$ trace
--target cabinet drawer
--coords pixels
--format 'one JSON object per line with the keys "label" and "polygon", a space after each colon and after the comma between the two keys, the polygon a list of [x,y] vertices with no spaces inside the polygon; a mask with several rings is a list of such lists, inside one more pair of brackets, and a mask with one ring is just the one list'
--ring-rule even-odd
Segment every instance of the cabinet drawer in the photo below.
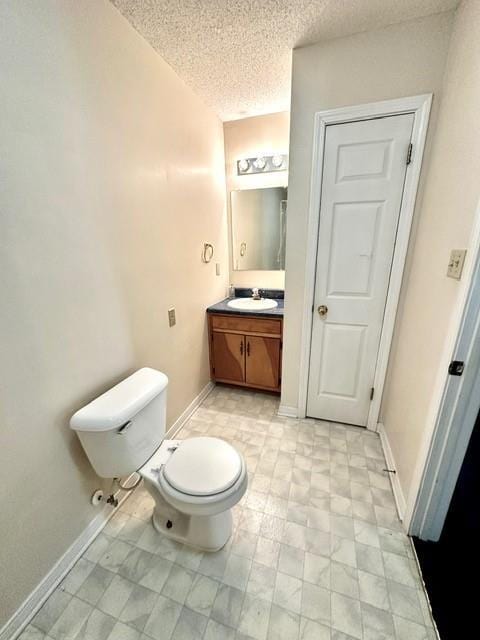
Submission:
{"label": "cabinet drawer", "polygon": [[247,317],[231,316],[211,315],[211,326],[213,330],[228,331],[236,331],[246,333],[253,333],[274,335],[278,336],[281,335],[281,319],[276,319]]}

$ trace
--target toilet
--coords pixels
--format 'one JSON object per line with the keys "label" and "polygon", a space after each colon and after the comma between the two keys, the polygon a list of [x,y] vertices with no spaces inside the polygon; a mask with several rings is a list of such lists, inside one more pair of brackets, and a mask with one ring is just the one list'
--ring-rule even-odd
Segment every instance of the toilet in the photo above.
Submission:
{"label": "toilet", "polygon": [[248,477],[245,462],[240,453],[226,441],[212,437],[194,437],[183,440],[165,440],[167,375],[150,368],[142,368],[76,412],[70,420],[70,426],[77,434],[93,468],[100,477],[119,478],[138,472],[144,480],[147,489],[155,501],[152,523],[156,530],[170,538],[204,551],[217,551],[225,545],[232,532],[232,507],[237,504],[247,489]]}

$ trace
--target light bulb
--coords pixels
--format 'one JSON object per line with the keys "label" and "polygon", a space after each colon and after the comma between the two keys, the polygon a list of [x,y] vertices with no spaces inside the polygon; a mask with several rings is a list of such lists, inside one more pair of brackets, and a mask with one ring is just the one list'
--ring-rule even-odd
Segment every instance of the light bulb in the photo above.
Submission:
{"label": "light bulb", "polygon": [[266,164],[266,159],[263,157],[259,157],[254,160],[254,167],[259,170],[263,170],[265,168]]}
{"label": "light bulb", "polygon": [[276,168],[280,168],[283,164],[284,160],[282,155],[278,154],[272,156],[272,161],[271,159],[272,165]]}
{"label": "light bulb", "polygon": [[244,172],[248,171],[250,164],[248,160],[246,159],[242,159],[238,161],[238,167],[240,171],[244,173]]}

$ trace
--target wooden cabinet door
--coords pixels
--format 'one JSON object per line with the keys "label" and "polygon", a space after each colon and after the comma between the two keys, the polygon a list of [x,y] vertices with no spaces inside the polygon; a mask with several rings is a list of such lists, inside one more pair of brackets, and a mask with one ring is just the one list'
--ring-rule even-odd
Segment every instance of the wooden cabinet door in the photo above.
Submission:
{"label": "wooden cabinet door", "polygon": [[245,339],[244,335],[216,332],[214,331],[212,335],[213,349],[214,373],[215,379],[223,381],[240,382],[245,382]]}
{"label": "wooden cabinet door", "polygon": [[276,338],[270,338],[250,336],[245,336],[246,348],[246,382],[249,384],[267,388],[277,389],[279,385],[280,359],[280,340]]}

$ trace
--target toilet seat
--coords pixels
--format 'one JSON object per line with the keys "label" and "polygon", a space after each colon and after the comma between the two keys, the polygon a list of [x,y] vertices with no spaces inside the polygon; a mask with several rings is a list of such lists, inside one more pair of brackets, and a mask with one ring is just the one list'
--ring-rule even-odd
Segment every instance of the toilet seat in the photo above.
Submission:
{"label": "toilet seat", "polygon": [[[225,441],[210,437],[198,437],[180,441],[164,440],[161,446],[138,472],[163,496],[164,500],[180,512],[191,515],[209,516],[221,513],[236,505],[244,494],[248,484],[248,476],[245,462],[241,454]],[[214,457],[223,451],[231,464],[226,465],[219,482],[215,480],[215,472],[209,473],[208,483],[200,480],[204,473],[212,471],[206,467],[201,467],[192,456],[201,449],[203,462],[212,465]],[[176,459],[181,461],[170,467],[170,479],[173,471],[173,482],[177,481],[178,485],[198,493],[186,493],[174,487],[165,475],[165,468]],[[206,491],[223,486],[228,488],[216,493],[199,493],[199,485],[201,490]],[[196,472],[190,471],[190,476],[185,470],[188,461],[196,466]],[[177,458],[183,448],[186,454]],[[209,441],[194,444],[196,440]]]}
{"label": "toilet seat", "polygon": [[169,458],[162,469],[163,477],[173,489],[189,496],[211,496],[226,492],[238,479],[242,470],[242,461],[240,455],[230,444],[218,438],[210,437],[194,437],[184,441]]}
{"label": "toilet seat", "polygon": [[244,462],[242,459],[242,469],[239,477],[235,483],[228,489],[224,492],[205,496],[191,495],[183,493],[173,488],[166,480],[161,470],[158,476],[158,489],[162,496],[168,503],[179,511],[190,515],[209,516],[224,512],[236,505],[244,494],[248,484],[248,476]]}

